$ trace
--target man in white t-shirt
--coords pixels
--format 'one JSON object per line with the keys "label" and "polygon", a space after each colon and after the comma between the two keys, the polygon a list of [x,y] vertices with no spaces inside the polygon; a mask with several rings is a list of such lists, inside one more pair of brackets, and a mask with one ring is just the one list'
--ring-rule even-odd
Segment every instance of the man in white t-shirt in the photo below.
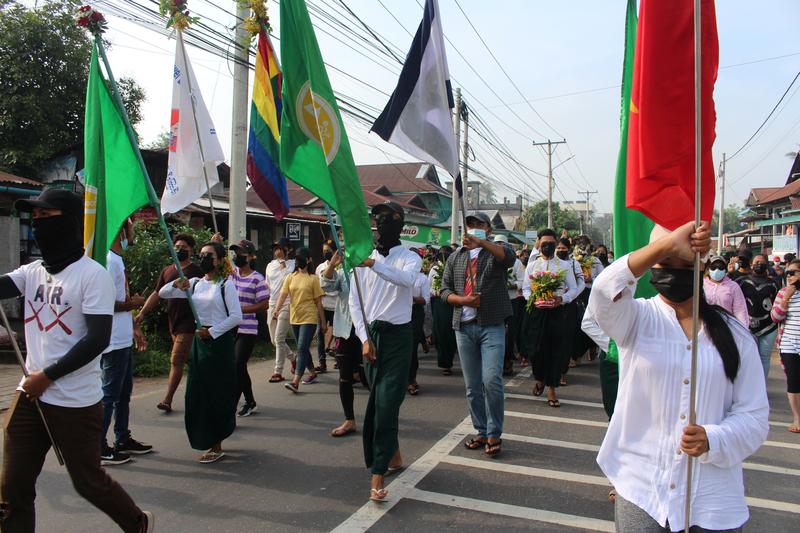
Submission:
{"label": "man in white t-shirt", "polygon": [[[122,256],[124,252],[134,241],[133,225],[127,221],[112,243],[107,256],[107,270],[111,275],[115,290],[115,298],[112,331],[110,344],[103,353],[101,363],[104,414],[103,421],[103,433],[101,439],[101,464],[105,466],[122,464],[130,461],[130,455],[142,455],[152,452],[152,446],[140,442],[132,438],[128,425],[129,421],[130,401],[133,385],[133,369],[132,352],[135,337],[137,348],[145,349],[144,339],[138,326],[135,327],[131,311],[141,308],[145,300],[141,295],[130,295],[128,285],[126,269]],[[113,448],[108,445],[106,438],[113,416],[115,441]]]}
{"label": "man in white t-shirt", "polygon": [[14,205],[18,212],[32,212],[32,231],[43,258],[0,277],[0,298],[23,297],[28,377],[21,381],[5,419],[2,476],[0,487],[0,527],[4,533],[35,531],[35,488],[50,442],[35,403],[37,399],[55,441],[62,453],[74,486],[79,494],[104,512],[126,532],[152,532],[153,516],[139,509],[122,487],[110,478],[100,464],[100,442],[103,412],[99,354],[109,344],[114,306],[114,288],[110,275],[102,266],[84,255],[81,234],[83,199],[70,191],[49,189],[34,200],[20,200]]}
{"label": "man in white t-shirt", "polygon": [[274,374],[269,378],[269,382],[276,383],[284,380],[282,373],[287,357],[291,362],[293,368],[295,364],[295,357],[286,341],[289,330],[289,300],[287,296],[286,305],[281,309],[277,321],[271,318],[281,292],[282,285],[287,276],[293,272],[295,267],[295,260],[289,258],[289,251],[291,247],[290,241],[284,237],[272,245],[273,257],[266,269],[265,276],[270,295],[269,306],[267,316],[269,317],[268,324],[270,338],[276,353]]}

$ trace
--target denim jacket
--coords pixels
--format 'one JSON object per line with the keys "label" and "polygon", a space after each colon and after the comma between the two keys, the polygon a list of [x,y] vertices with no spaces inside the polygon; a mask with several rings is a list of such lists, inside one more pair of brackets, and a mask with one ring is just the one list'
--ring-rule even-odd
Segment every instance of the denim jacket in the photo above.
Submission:
{"label": "denim jacket", "polygon": [[346,339],[350,337],[352,323],[349,306],[349,282],[342,268],[334,271],[334,277],[331,279],[326,278],[323,274],[320,274],[321,286],[324,292],[338,292],[334,313],[333,326],[333,336]]}

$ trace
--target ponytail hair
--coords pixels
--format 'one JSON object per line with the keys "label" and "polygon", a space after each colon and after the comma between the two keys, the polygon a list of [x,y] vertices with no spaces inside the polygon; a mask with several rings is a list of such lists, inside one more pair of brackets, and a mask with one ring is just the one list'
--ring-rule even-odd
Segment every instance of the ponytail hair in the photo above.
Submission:
{"label": "ponytail hair", "polygon": [[740,354],[729,323],[731,316],[726,310],[719,306],[709,304],[702,289],[700,294],[699,315],[705,327],[706,332],[710,337],[722,360],[726,376],[732,382],[736,379],[740,365]]}

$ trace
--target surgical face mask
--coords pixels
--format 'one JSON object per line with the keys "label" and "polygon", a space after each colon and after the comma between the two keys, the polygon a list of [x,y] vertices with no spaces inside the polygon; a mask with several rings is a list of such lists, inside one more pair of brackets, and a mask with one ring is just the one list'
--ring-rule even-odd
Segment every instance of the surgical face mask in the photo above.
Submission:
{"label": "surgical face mask", "polygon": [[555,242],[548,241],[540,243],[540,253],[545,257],[552,257],[555,251],[556,246]]}
{"label": "surgical face mask", "polygon": [[678,303],[684,302],[692,297],[693,291],[693,270],[688,269],[666,268],[652,268],[650,282],[659,294],[671,302]]}
{"label": "surgical face mask", "polygon": [[560,259],[563,260],[567,260],[569,256],[569,251],[565,250],[560,251],[556,252],[556,256]]}
{"label": "surgical face mask", "polygon": [[181,262],[185,261],[189,258],[189,254],[188,250],[182,249],[178,249],[180,250],[176,250],[176,255],[179,261]]}
{"label": "surgical face mask", "polygon": [[740,263],[736,262],[738,263],[734,263],[734,270],[737,271],[740,269]]}
{"label": "surgical face mask", "polygon": [[214,261],[215,257],[214,254],[208,253],[204,253],[206,254],[201,254],[199,266],[204,274],[207,274],[213,271],[215,267]]}
{"label": "surgical face mask", "polygon": [[249,261],[247,256],[245,255],[240,255],[236,254],[234,258],[234,265],[239,268],[241,268],[247,265],[248,265]]}
{"label": "surgical face mask", "polygon": [[468,230],[468,234],[469,234],[474,237],[480,239],[485,240],[487,236],[486,230],[477,228],[472,228]]}
{"label": "surgical face mask", "polygon": [[725,269],[711,269],[709,272],[709,278],[717,282],[719,282],[724,278],[726,273]]}
{"label": "surgical face mask", "polygon": [[129,242],[127,238],[123,238],[120,240],[120,244],[122,251],[127,250],[129,246]]}

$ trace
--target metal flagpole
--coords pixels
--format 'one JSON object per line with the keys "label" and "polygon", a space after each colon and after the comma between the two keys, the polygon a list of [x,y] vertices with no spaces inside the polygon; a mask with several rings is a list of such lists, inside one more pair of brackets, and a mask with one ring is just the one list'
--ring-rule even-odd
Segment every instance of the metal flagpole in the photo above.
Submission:
{"label": "metal flagpole", "polygon": [[[128,138],[134,148],[142,172],[144,176],[145,185],[151,205],[156,212],[160,226],[168,244],[172,244],[172,239],[160,208],[160,203],[154,189],[140,151],[138,147],[138,140],[131,125],[121,98],[118,87],[114,78],[102,42],[101,34],[95,34],[95,42],[103,62],[111,89],[112,96],[124,121]],[[172,260],[180,279],[186,279],[173,246],[168,245]],[[191,290],[187,288],[186,292],[189,305],[198,328],[202,327],[191,294]]]}
{"label": "metal flagpole", "polygon": [[[10,325],[4,309],[0,305],[0,318],[11,340],[12,346],[15,352],[18,363],[22,369],[23,375],[27,378],[29,374],[26,367],[25,362],[18,344]],[[65,465],[64,459],[59,447],[56,443],[47,422],[38,399],[34,399],[33,401],[39,414],[57,459],[61,466]]]}
{"label": "metal flagpole", "polygon": [[[701,217],[702,129],[701,88],[702,84],[701,55],[702,34],[701,27],[701,0],[694,0],[694,91],[695,113],[694,117],[695,137],[695,228],[700,227]],[[695,252],[694,256],[692,314],[692,339],[689,412],[689,425],[696,425],[696,387],[699,322],[699,312],[701,280],[701,257],[699,252]],[[687,456],[687,480],[685,500],[685,524],[684,531],[688,532],[690,528],[690,523],[692,492],[692,482],[694,462],[692,456]]]}
{"label": "metal flagpole", "polygon": [[196,114],[196,103],[193,91],[189,69],[185,51],[185,46],[183,41],[182,30],[177,29],[177,37],[180,42],[187,83],[189,91],[195,130],[200,151],[200,155],[204,178],[207,189],[210,208],[214,232],[219,233],[212,195],[210,188],[205,158],[199,126]]}

